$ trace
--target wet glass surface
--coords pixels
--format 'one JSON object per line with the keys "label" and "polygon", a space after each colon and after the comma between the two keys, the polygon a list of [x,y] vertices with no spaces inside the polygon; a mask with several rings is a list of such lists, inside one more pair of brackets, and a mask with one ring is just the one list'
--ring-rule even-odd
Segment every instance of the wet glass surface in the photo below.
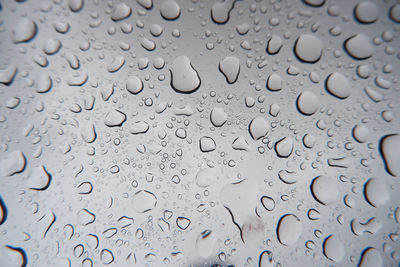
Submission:
{"label": "wet glass surface", "polygon": [[40,0],[2,0],[0,15],[0,266],[332,266],[399,266],[400,258],[400,127],[399,114],[400,5],[397,1],[273,0],[226,1],[184,0]]}

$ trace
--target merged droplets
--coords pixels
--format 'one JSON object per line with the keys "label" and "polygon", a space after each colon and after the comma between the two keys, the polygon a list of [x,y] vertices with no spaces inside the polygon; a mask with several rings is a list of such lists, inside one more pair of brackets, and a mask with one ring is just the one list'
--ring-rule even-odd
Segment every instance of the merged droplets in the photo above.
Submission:
{"label": "merged droplets", "polygon": [[171,76],[171,85],[174,90],[178,92],[185,93],[191,93],[197,90],[200,86],[201,81],[199,76],[197,72],[191,64],[190,59],[186,56],[182,55],[175,59],[172,64],[170,68]]}
{"label": "merged droplets", "polygon": [[309,63],[315,63],[321,58],[323,49],[323,44],[321,40],[317,37],[312,35],[306,34],[301,34],[296,41],[294,50],[296,55],[301,61]]}

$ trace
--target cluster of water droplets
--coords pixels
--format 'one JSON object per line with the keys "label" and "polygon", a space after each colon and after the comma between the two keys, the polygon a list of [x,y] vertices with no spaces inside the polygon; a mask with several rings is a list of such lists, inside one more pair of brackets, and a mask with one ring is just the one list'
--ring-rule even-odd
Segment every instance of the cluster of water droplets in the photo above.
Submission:
{"label": "cluster of water droplets", "polygon": [[400,156],[400,102],[398,71],[400,64],[400,5],[396,1],[260,0],[245,1],[227,0],[216,1],[140,0],[133,1],[67,0],[37,1],[12,0],[0,2],[0,266],[13,266],[393,266],[400,263],[400,200],[399,196]]}

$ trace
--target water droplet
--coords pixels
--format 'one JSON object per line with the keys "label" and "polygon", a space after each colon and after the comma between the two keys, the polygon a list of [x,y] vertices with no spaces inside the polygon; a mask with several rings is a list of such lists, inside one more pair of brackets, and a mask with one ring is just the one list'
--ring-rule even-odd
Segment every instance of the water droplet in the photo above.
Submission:
{"label": "water droplet", "polygon": [[204,258],[206,258],[210,256],[214,248],[214,244],[216,243],[216,234],[212,231],[208,229],[200,233],[196,240],[196,250],[198,254],[199,255]]}
{"label": "water droplet", "polygon": [[138,121],[134,123],[133,123],[130,129],[131,134],[142,134],[146,133],[149,129],[149,126],[147,122],[143,121]]}
{"label": "water droplet", "polygon": [[225,0],[220,2],[214,3],[211,9],[211,17],[214,22],[218,24],[224,24],[228,21],[230,16],[230,12],[233,8],[236,0]]}
{"label": "water droplet", "polygon": [[313,195],[316,200],[325,205],[328,205],[335,202],[338,199],[339,193],[335,180],[327,176],[322,175],[317,177],[312,181],[311,188],[311,190]]}
{"label": "water droplet", "polygon": [[370,204],[375,207],[378,207],[384,205],[390,198],[390,196],[385,184],[379,179],[375,178],[371,178],[365,183],[364,188],[364,192],[365,198],[368,202]]}
{"label": "water droplet", "polygon": [[36,91],[39,93],[45,93],[49,91],[51,89],[52,85],[52,80],[49,75],[45,74],[41,74],[38,79],[37,82]]}
{"label": "water droplet", "polygon": [[164,1],[160,8],[160,13],[163,18],[167,20],[175,20],[180,16],[181,12],[180,6],[173,0],[166,0],[168,1]]}
{"label": "water droplet", "polygon": [[280,157],[286,158],[290,156],[293,150],[294,145],[293,140],[293,139],[289,137],[285,137],[275,143],[275,148],[276,154]]}
{"label": "water droplet", "polygon": [[197,185],[202,188],[206,188],[207,187],[215,182],[217,178],[217,174],[215,170],[210,168],[205,168],[200,170],[199,170],[196,176],[195,180]]}
{"label": "water droplet", "polygon": [[200,150],[203,152],[207,152],[214,151],[216,149],[216,145],[215,140],[210,137],[204,136],[200,138],[199,142],[200,146]]}
{"label": "water droplet", "polygon": [[26,158],[23,152],[17,150],[12,152],[8,154],[7,158],[0,161],[0,165],[1,173],[3,173],[3,175],[10,176],[23,172],[25,168],[26,164]]}
{"label": "water droplet", "polygon": [[263,137],[267,134],[270,129],[270,126],[266,120],[262,117],[256,117],[250,122],[249,127],[249,132],[251,136],[254,140],[257,140]]}
{"label": "water droplet", "polygon": [[228,117],[228,115],[224,110],[222,107],[214,107],[210,114],[210,120],[214,126],[219,127],[223,126],[226,122]]}
{"label": "water droplet", "polygon": [[21,18],[15,25],[15,27],[13,31],[13,42],[16,43],[28,42],[34,38],[37,32],[37,27],[36,23],[32,20],[27,18]]}
{"label": "water droplet", "polygon": [[124,3],[120,3],[116,5],[111,15],[111,19],[115,21],[119,21],[127,18],[130,16],[132,11],[131,8]]}
{"label": "water droplet", "polygon": [[146,190],[140,190],[134,194],[132,198],[133,206],[136,212],[140,213],[144,213],[148,211],[149,211],[155,207],[157,203],[157,199],[155,195],[151,192]]}
{"label": "water droplet", "polygon": [[304,91],[298,96],[297,101],[297,107],[300,112],[305,115],[313,115],[317,110],[319,105],[319,101],[316,95],[313,93],[309,91]]}
{"label": "water droplet", "polygon": [[184,56],[180,56],[174,60],[172,64],[170,69],[171,75],[171,85],[174,90],[178,92],[185,93],[191,93],[197,90],[200,86],[201,81],[199,76],[197,72],[193,67],[188,57]]}
{"label": "water droplet", "polygon": [[191,224],[191,220],[185,217],[177,217],[176,222],[177,226],[182,230],[186,230],[189,226]]}
{"label": "water droplet", "polygon": [[378,9],[375,3],[368,1],[363,1],[355,6],[354,11],[355,16],[358,21],[362,23],[366,23],[367,24],[375,22],[378,18]]}
{"label": "water droplet", "polygon": [[123,56],[116,56],[111,63],[107,68],[107,70],[111,73],[116,72],[121,69],[124,64],[125,64],[125,60]]}
{"label": "water droplet", "polygon": [[240,63],[238,58],[233,56],[229,56],[220,61],[219,66],[219,70],[223,73],[225,77],[227,82],[230,84],[232,84],[236,82],[238,78],[240,70]]}
{"label": "water droplet", "polygon": [[0,83],[4,84],[5,85],[10,85],[12,82],[17,72],[17,68],[15,66],[9,65],[6,69],[0,70]]}
{"label": "water droplet", "polygon": [[303,2],[310,6],[315,7],[320,7],[324,5],[325,4],[325,0],[303,0]]}
{"label": "water droplet", "polygon": [[294,50],[296,55],[301,61],[309,63],[316,63],[320,59],[322,55],[323,45],[322,41],[317,37],[312,35],[305,34],[301,34],[296,41]]}
{"label": "water droplet", "polygon": [[327,77],[326,82],[326,88],[329,93],[336,97],[340,99],[345,99],[350,96],[350,85],[348,79],[342,74],[338,72],[334,72]]}
{"label": "water droplet", "polygon": [[352,131],[354,139],[359,142],[362,143],[367,142],[365,141],[369,141],[368,140],[370,133],[368,129],[365,125],[361,124],[359,124],[354,127],[353,126],[353,131]]}
{"label": "water droplet", "polygon": [[343,259],[345,255],[345,248],[343,244],[336,235],[330,235],[324,240],[323,247],[323,251],[325,256],[329,259],[336,262],[341,262]]}
{"label": "water droplet", "polygon": [[383,265],[383,260],[381,255],[379,251],[376,249],[372,247],[369,247],[364,250],[361,255],[359,265],[358,263],[358,267],[382,267]]}
{"label": "water droplet", "polygon": [[122,126],[123,124],[126,120],[126,114],[121,111],[114,109],[116,110],[112,110],[106,114],[104,121],[105,125],[109,127],[113,127]]}
{"label": "water droplet", "polygon": [[69,9],[70,7],[71,11],[76,12],[80,11],[83,8],[84,4],[84,0],[69,0]]}
{"label": "water droplet", "polygon": [[45,190],[50,186],[52,179],[52,175],[48,172],[44,166],[40,166],[34,168],[31,173],[26,184],[28,188],[32,189],[33,190],[41,191]]}
{"label": "water droplet", "polygon": [[351,37],[345,41],[344,46],[349,55],[356,59],[361,60],[366,59],[372,56],[374,51],[374,49],[371,41],[369,37],[363,33],[359,33]]}
{"label": "water droplet", "polygon": [[45,41],[45,42],[42,49],[45,54],[49,55],[53,55],[57,53],[61,48],[62,44],[58,39],[52,38],[50,38]]}
{"label": "water droplet", "polygon": [[400,148],[400,135],[394,134],[392,135],[388,135],[383,137],[380,142],[380,149],[387,172],[393,176],[400,176],[400,155],[398,152]]}
{"label": "water droplet", "polygon": [[268,42],[267,48],[267,52],[272,55],[274,55],[278,53],[282,47],[284,42],[283,41],[281,37],[275,34],[274,34]]}
{"label": "water droplet", "polygon": [[291,246],[295,244],[296,242],[300,237],[302,233],[302,227],[303,229],[302,223],[301,223],[299,218],[293,214],[287,214],[283,216],[279,219],[279,220],[277,228],[277,233],[278,239],[280,243],[287,246]]}
{"label": "water droplet", "polygon": [[274,73],[269,76],[267,82],[267,88],[272,91],[278,91],[282,89],[282,79],[280,75]]}
{"label": "water droplet", "polygon": [[274,199],[268,196],[262,196],[261,199],[262,206],[267,210],[269,211],[273,211],[275,207],[275,203]]}

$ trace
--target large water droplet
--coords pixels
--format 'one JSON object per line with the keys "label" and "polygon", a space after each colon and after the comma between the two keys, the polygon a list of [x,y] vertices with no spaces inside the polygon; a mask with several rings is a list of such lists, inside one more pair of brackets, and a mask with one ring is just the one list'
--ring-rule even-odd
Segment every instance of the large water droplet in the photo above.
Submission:
{"label": "large water droplet", "polygon": [[171,75],[171,85],[174,90],[178,92],[185,93],[191,93],[197,90],[200,86],[201,81],[199,76],[197,72],[193,67],[190,62],[189,58],[183,55],[175,59],[172,64],[170,69]]}
{"label": "large water droplet", "polygon": [[394,134],[392,135],[388,135],[383,137],[380,142],[380,149],[385,165],[385,167],[388,173],[394,176],[400,176],[400,154],[398,153],[400,149],[400,135]]}
{"label": "large water droplet", "polygon": [[302,61],[309,63],[313,63],[318,62],[322,55],[323,45],[322,41],[317,37],[312,35],[306,34],[301,34],[296,41],[294,50],[297,57]]}
{"label": "large water droplet", "polygon": [[302,227],[303,229],[302,223],[301,223],[299,218],[293,214],[286,214],[280,218],[277,228],[277,233],[279,242],[283,244],[283,245],[290,246],[296,243],[297,239],[298,240],[302,233]]}

